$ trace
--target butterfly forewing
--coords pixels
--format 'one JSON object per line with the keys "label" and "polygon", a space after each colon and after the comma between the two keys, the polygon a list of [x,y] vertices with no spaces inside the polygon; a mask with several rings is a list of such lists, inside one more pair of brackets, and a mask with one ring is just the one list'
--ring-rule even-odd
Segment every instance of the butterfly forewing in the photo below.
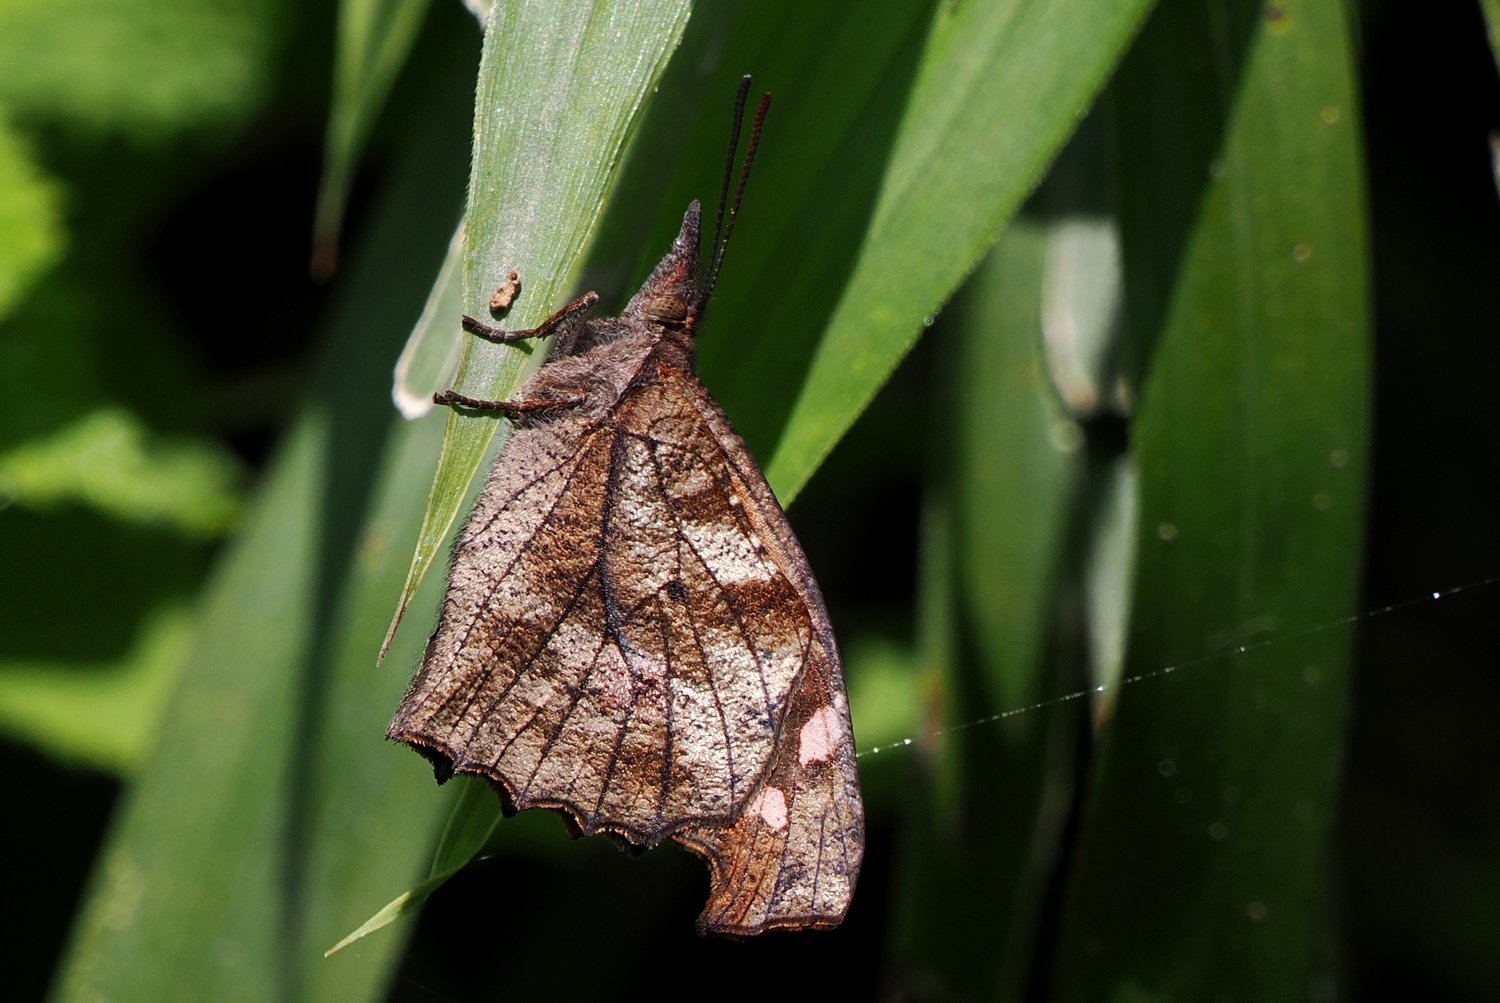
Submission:
{"label": "butterfly forewing", "polygon": [[814,644],[826,641],[826,619],[796,582],[806,571],[800,552],[786,553],[790,533],[767,525],[761,509],[774,502],[757,475],[749,482],[725,453],[721,415],[694,380],[670,375],[626,394],[612,417],[587,423],[565,420],[516,431],[456,546],[443,614],[417,679],[392,724],[391,735],[426,749],[443,769],[480,774],[502,784],[515,807],[564,807],[583,831],[609,830],[652,843],[690,822],[731,822],[767,771],[792,689]]}
{"label": "butterfly forewing", "polygon": [[[581,808],[598,771],[579,771],[568,791],[534,788],[535,777],[577,707],[615,675],[617,654],[581,626],[600,618],[598,585],[602,501],[595,492],[576,490],[605,476],[610,461],[609,436],[595,423],[567,417],[542,426],[517,430],[508,453],[516,458],[499,462],[455,546],[443,611],[418,673],[390,728],[390,736],[413,744],[436,761],[440,775],[450,771],[477,773],[502,782],[517,807],[566,802]],[[575,763],[583,757],[570,748]]]}

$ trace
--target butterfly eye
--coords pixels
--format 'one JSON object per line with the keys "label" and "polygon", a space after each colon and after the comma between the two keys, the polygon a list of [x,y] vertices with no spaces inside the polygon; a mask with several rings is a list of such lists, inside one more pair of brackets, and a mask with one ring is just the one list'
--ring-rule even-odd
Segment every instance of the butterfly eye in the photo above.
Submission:
{"label": "butterfly eye", "polygon": [[644,305],[644,314],[649,319],[669,323],[681,323],[687,319],[688,311],[686,303],[679,297],[671,295],[662,295],[654,298]]}

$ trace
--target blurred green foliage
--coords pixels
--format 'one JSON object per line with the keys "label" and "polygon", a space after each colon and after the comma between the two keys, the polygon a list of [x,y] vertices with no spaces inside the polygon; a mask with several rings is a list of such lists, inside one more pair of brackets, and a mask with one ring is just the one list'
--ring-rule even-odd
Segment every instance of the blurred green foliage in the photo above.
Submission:
{"label": "blurred green foliage", "polygon": [[[27,931],[13,939],[17,994],[65,999],[358,999],[696,992],[763,997],[749,971],[797,973],[807,994],[926,999],[1332,998],[1386,985],[1480,999],[1500,987],[1485,904],[1500,892],[1500,825],[1478,787],[1453,794],[1464,853],[1437,826],[1382,843],[1382,823],[1439,817],[1418,780],[1491,751],[1476,726],[1365,729],[1383,647],[1417,665],[1444,640],[1376,646],[1343,620],[1403,586],[1388,559],[1440,520],[1393,517],[1452,473],[1439,462],[1383,495],[1408,455],[1438,451],[1436,428],[1408,452],[1375,453],[1381,408],[1432,373],[1466,429],[1495,431],[1480,388],[1496,304],[1480,294],[1500,246],[1484,121],[1452,102],[1488,202],[1459,185],[1385,183],[1412,163],[1379,129],[1391,85],[1357,60],[1400,20],[1381,4],[880,2],[859,13],[799,3],[504,3],[484,40],[464,8],[405,0],[52,3],[0,3],[0,554],[9,576],[0,616],[0,725],[30,823],[15,834]],[[539,319],[580,286],[617,305],[665,248],[690,197],[713,198],[734,82],[746,70],[776,98],[702,350],[702,375],[769,471],[821,579],[843,647],[871,824],[869,858],[853,911],[838,933],[723,944],[690,934],[706,881],[699,861],[669,848],[626,859],[601,839],[571,843],[545,814],[503,820],[482,784],[437,790],[423,761],[380,737],[430,626],[440,575],[425,574],[503,422],[441,414],[405,422],[390,407],[392,365],[431,293],[425,336],[440,341],[511,266],[525,272],[515,323]],[[463,382],[494,397],[540,362],[540,354],[468,342]],[[1373,404],[1374,360],[1431,314],[1438,338]],[[1384,221],[1468,279],[1393,267],[1366,193]],[[1459,59],[1496,95],[1480,8],[1445,35],[1473,42]],[[1464,874],[1444,896],[1385,884],[1393,859],[1421,875]],[[1452,520],[1481,577],[1500,559],[1493,538]],[[1391,746],[1413,764],[1401,811],[1383,798]],[[374,658],[406,579],[412,605],[384,666]],[[1430,231],[1408,201],[1470,198]],[[1418,768],[1445,729],[1464,755]],[[104,774],[121,794],[106,832],[107,798],[83,779]],[[1422,574],[1470,571],[1419,547]],[[306,278],[309,246],[317,269],[340,269],[321,290]],[[464,243],[453,243],[473,153]]]}
{"label": "blurred green foliage", "polygon": [[0,315],[10,311],[24,295],[37,277],[53,265],[62,252],[64,243],[61,221],[61,187],[36,164],[28,144],[12,126],[8,116],[0,121],[0,256]]}
{"label": "blurred green foliage", "polygon": [[188,535],[213,536],[231,529],[239,508],[234,486],[236,467],[222,452],[196,441],[153,440],[138,418],[122,409],[106,407],[92,411],[46,438],[34,439],[0,454],[0,491],[14,503],[43,511],[69,501],[87,505],[111,518],[146,524],[161,524]]}
{"label": "blurred green foliage", "polygon": [[[194,419],[161,404],[167,395],[181,395],[192,368],[156,293],[132,275],[141,233],[173,197],[162,172],[130,169],[155,157],[192,151],[197,157],[234,134],[272,91],[278,17],[273,3],[166,4],[135,2],[45,4],[18,0],[0,5],[0,315],[0,498],[11,510],[1,534],[14,546],[60,558],[77,548],[78,519],[97,535],[87,590],[54,579],[10,611],[32,642],[0,649],[0,718],[58,756],[117,770],[131,770],[145,748],[188,636],[187,598],[200,581],[211,540],[235,525],[240,504],[240,465],[201,413]],[[111,563],[112,537],[134,552],[142,534],[203,540],[187,547],[166,538],[154,561]],[[74,636],[79,618],[94,623],[93,644]],[[58,517],[24,521],[23,510]]]}
{"label": "blurred green foliage", "polygon": [[35,0],[8,0],[0,9],[0,103],[27,122],[48,122],[90,138],[119,137],[135,143],[164,141],[189,129],[211,127],[222,129],[250,113],[273,85],[271,71],[279,19],[275,0],[219,0],[213,3],[155,3],[145,0],[39,2]]}

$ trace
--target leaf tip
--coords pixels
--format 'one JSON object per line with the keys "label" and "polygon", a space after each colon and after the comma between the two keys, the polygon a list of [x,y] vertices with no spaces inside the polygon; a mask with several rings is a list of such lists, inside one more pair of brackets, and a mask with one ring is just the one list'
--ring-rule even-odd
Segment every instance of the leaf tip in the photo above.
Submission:
{"label": "leaf tip", "polygon": [[376,664],[378,668],[383,663],[406,611],[408,596],[404,593],[379,649]]}

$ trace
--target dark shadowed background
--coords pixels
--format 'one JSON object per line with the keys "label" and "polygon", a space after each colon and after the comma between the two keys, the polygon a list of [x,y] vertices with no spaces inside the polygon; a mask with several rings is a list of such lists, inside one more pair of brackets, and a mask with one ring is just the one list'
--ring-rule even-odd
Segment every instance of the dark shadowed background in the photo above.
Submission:
{"label": "dark shadowed background", "polygon": [[[568,841],[557,818],[536,813],[501,822],[484,854],[411,915],[326,963],[315,954],[421,878],[423,871],[366,869],[363,847],[389,829],[427,854],[451,795],[414,784],[426,766],[382,741],[383,721],[342,721],[416,793],[401,817],[356,818],[303,845],[330,784],[355,805],[388,794],[355,770],[302,774],[294,766],[333,747],[320,726],[349,706],[317,667],[338,656],[342,624],[367,618],[369,685],[400,693],[413,660],[373,661],[396,592],[349,599],[360,563],[411,551],[416,520],[368,530],[388,474],[429,478],[441,431],[393,432],[387,375],[464,209],[480,31],[460,4],[432,5],[351,174],[336,271],[324,282],[309,277],[336,37],[333,7],[268,0],[209,5],[123,1],[107,11],[15,0],[0,12],[0,737],[11,883],[0,950],[10,998],[130,997],[143,971],[185,999],[202,998],[183,957],[210,958],[243,998],[757,997],[835,992],[857,998],[1246,997],[1494,999],[1500,992],[1500,729],[1500,409],[1500,208],[1492,137],[1500,136],[1500,86],[1480,4],[1359,3],[1348,10],[1359,142],[1346,283],[1335,292],[1372,307],[1350,336],[1371,359],[1328,383],[1361,428],[1349,521],[1327,605],[1247,608],[1177,648],[1141,597],[1118,705],[1060,698],[1095,683],[1101,649],[1088,574],[1121,459],[1141,448],[1144,506],[1154,512],[1152,445],[1212,422],[1212,402],[1135,422],[1172,337],[1153,340],[1195,268],[1242,260],[1192,238],[1240,126],[1239,89],[1265,42],[1313,20],[1304,4],[1197,3],[1151,14],[1079,132],[974,277],[931,324],[789,509],[842,638],[861,748],[918,739],[861,760],[871,825],[864,874],[847,923],[835,933],[702,942],[691,931],[708,883],[699,860],[672,846],[632,857],[605,840]],[[913,30],[829,28],[835,13],[779,22],[733,5],[695,14],[638,141],[682,160],[628,159],[583,276],[614,305],[661,251],[687,194],[712,193],[728,91],[681,96],[697,83],[755,70],[777,101],[704,348],[704,377],[763,460],[771,456],[819,344],[815,337],[849,283],[898,131],[931,9],[897,4]],[[1332,697],[1268,691],[1277,713],[1248,755],[1270,764],[1246,789],[1308,781],[1318,804],[1235,808],[1307,839],[1225,841],[1251,893],[1224,919],[1217,864],[1145,851],[1130,839],[1134,804],[1149,798],[1123,770],[1132,701],[1201,723],[1149,758],[1147,773],[1208,774],[1239,752],[1213,744],[1261,697],[1197,684],[1239,673],[1313,672],[1325,642]],[[1123,227],[1127,401],[1066,408],[1041,372],[1036,309],[1007,297],[1045,261],[1041,244],[1061,221],[1114,219]],[[116,808],[151,801],[160,832],[195,833],[199,806],[260,782],[259,756],[290,790],[284,814],[205,827],[181,873],[187,901],[201,871],[238,868],[242,843],[263,842],[282,898],[265,907],[264,943],[196,936],[193,910],[122,937],[159,872],[106,853]],[[211,675],[216,650],[277,656],[287,615],[315,622],[280,725],[190,786],[138,796],[167,720],[233,731],[255,707],[172,698],[184,663]],[[1008,414],[976,438],[974,410],[1036,388],[1078,466],[1036,473],[1006,445],[1025,419]],[[316,537],[323,559],[268,579],[263,607],[226,609],[252,529],[278,541]],[[1050,592],[990,600],[979,587],[1029,535],[1051,541]],[[987,630],[1033,607],[1031,649],[1049,671],[1015,687],[976,668],[1010,650]],[[793,40],[838,37],[826,66],[725,66],[780,33]],[[836,101],[842,75],[864,81],[860,104],[819,147],[814,99]],[[304,508],[277,508],[280,463],[320,472]],[[1034,531],[1014,522],[1044,487],[1071,501]],[[1222,93],[1161,71],[1207,51]],[[364,885],[346,912],[313,891],[335,870]],[[1254,200],[1226,211],[1249,231],[1276,208]],[[419,601],[404,628],[410,652],[431,624]],[[991,461],[1005,502],[970,493]],[[228,880],[224,914],[258,910]],[[1323,567],[1310,555],[1302,594],[1317,594]],[[1314,353],[1279,364],[1337,371]],[[1016,380],[965,381],[991,364]],[[214,761],[213,741],[172,755]],[[1205,332],[1235,320],[1208,310]],[[1176,601],[1200,598],[1178,578]]]}

